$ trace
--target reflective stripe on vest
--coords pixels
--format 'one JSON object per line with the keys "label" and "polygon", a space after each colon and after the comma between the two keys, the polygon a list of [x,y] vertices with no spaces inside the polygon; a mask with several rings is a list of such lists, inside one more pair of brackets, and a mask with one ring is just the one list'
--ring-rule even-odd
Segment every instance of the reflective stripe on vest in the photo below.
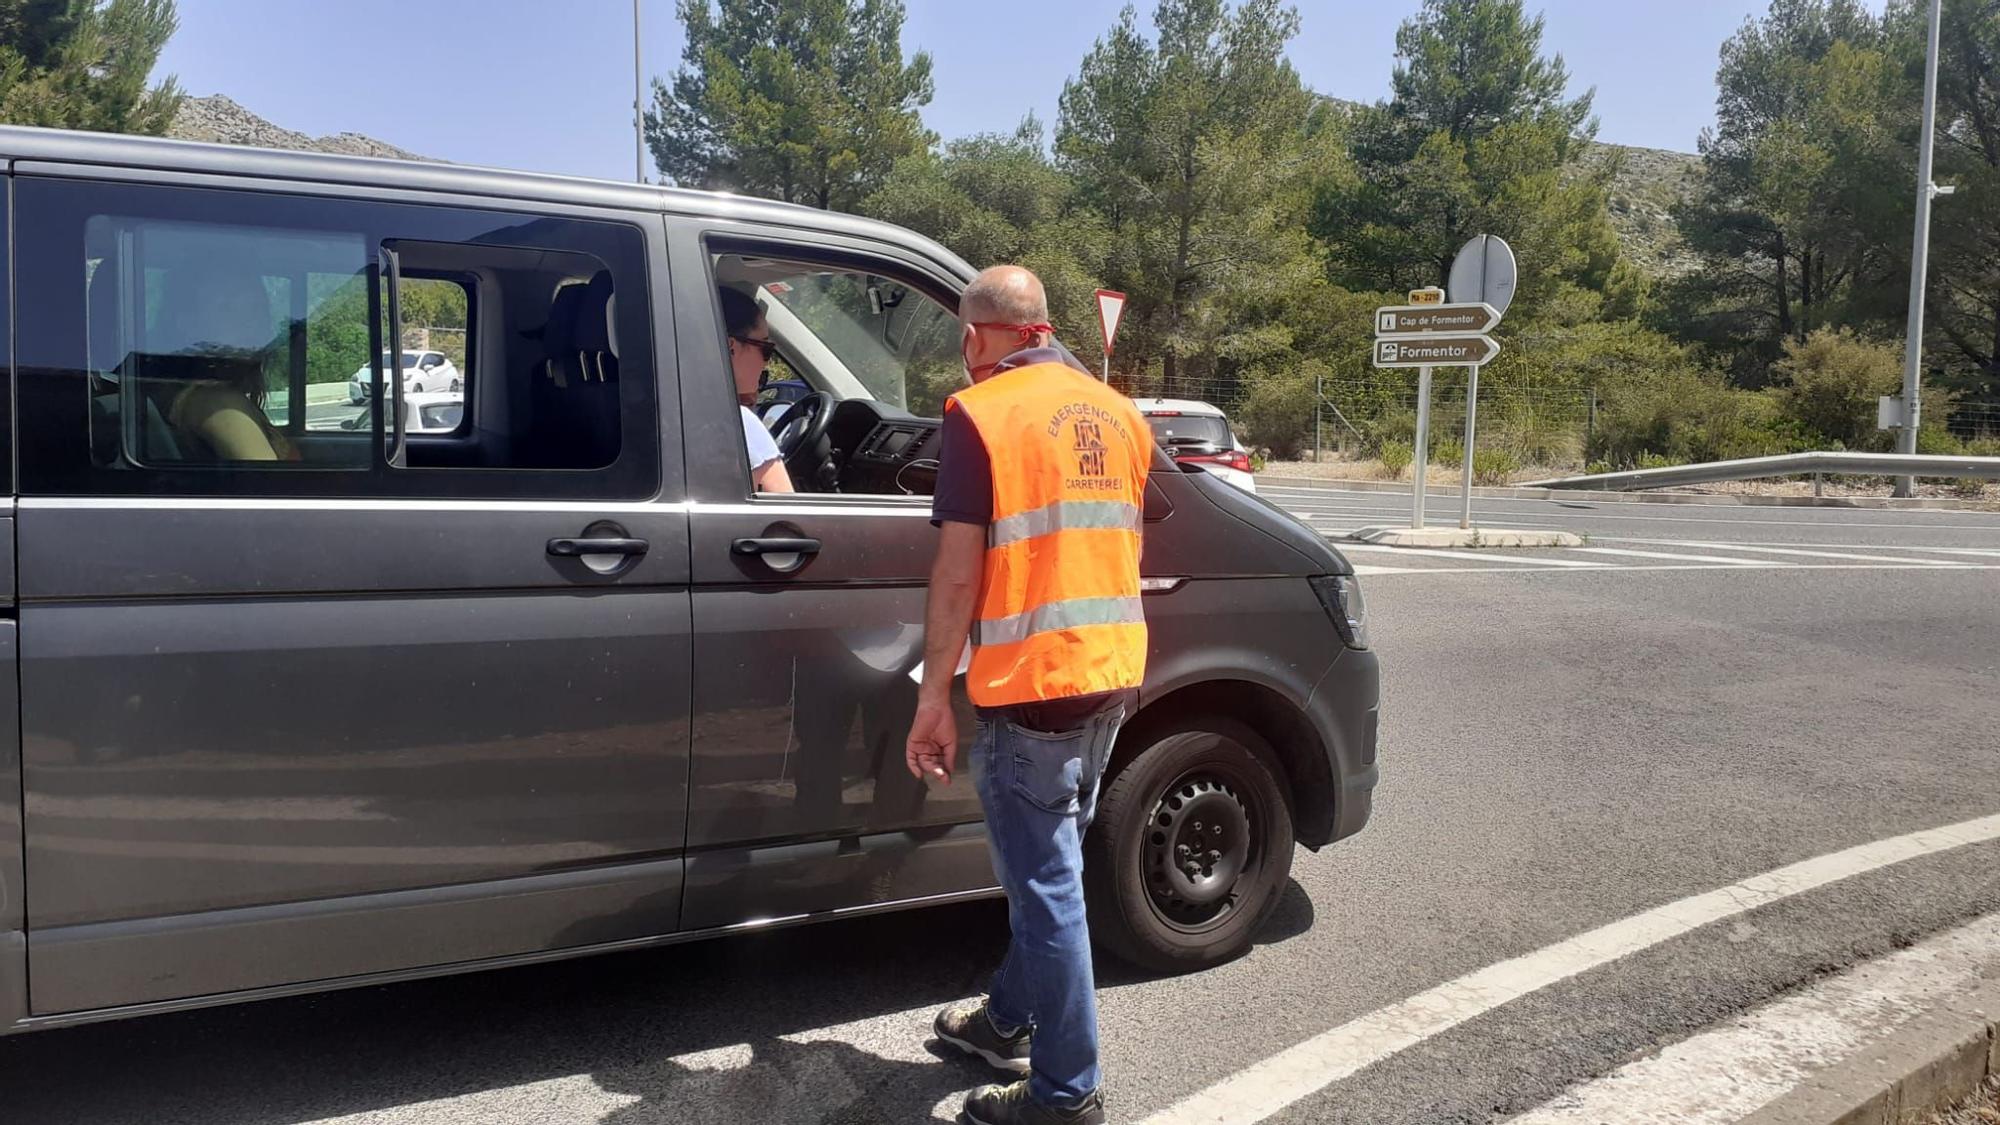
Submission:
{"label": "reflective stripe on vest", "polygon": [[967,693],[977,706],[996,707],[1135,688],[1143,678],[1148,643],[1138,573],[1142,504],[1153,437],[1145,420],[1131,401],[1089,376],[1062,364],[1038,364],[1002,372],[952,396],[945,409],[962,411],[978,433],[990,464],[993,503],[972,638],[974,647],[967,675]]}
{"label": "reflective stripe on vest", "polygon": [[1107,597],[1103,598],[1084,598],[1048,603],[1027,612],[1004,618],[980,621],[975,624],[974,643],[980,645],[999,645],[1019,642],[1033,635],[1052,631],[1074,629],[1093,625],[1144,624],[1143,607],[1140,597]]}
{"label": "reflective stripe on vest", "polygon": [[1066,530],[1092,529],[1139,530],[1143,513],[1138,506],[1118,501],[1089,501],[1069,500],[1055,502],[1040,508],[995,520],[989,527],[988,547],[997,547]]}

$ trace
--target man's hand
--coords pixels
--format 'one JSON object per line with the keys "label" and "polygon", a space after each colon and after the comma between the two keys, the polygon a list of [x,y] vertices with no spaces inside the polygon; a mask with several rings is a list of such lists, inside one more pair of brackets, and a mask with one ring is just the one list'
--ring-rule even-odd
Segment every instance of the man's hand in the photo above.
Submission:
{"label": "man's hand", "polygon": [[948,701],[919,703],[906,745],[906,762],[911,773],[919,779],[933,780],[949,786],[954,771],[957,748],[957,733],[955,716]]}

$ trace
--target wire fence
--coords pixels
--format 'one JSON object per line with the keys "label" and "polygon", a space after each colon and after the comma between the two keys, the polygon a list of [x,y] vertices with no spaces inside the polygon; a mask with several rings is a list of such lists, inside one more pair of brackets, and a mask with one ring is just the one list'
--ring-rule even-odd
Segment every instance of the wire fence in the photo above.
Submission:
{"label": "wire fence", "polygon": [[[1605,403],[1595,390],[1493,379],[1488,375],[1479,384],[1474,448],[1493,452],[1496,468],[1507,464],[1561,471],[1586,469],[1605,420]],[[1357,460],[1377,457],[1385,444],[1414,447],[1419,381],[1416,371],[1383,370],[1364,377],[1326,377],[1306,387],[1276,424],[1287,432],[1304,434],[1300,455],[1316,460]],[[1465,418],[1466,368],[1437,368],[1433,377],[1428,434],[1431,460],[1462,456]],[[1947,400],[1936,396],[1925,403],[1926,446],[1936,425],[1960,443],[2000,442],[2000,402]],[[1208,401],[1228,411],[1239,430],[1252,440],[1274,420],[1249,411],[1242,393],[1231,399],[1225,390],[1200,377],[1166,379],[1157,375],[1128,391],[1141,396]]]}

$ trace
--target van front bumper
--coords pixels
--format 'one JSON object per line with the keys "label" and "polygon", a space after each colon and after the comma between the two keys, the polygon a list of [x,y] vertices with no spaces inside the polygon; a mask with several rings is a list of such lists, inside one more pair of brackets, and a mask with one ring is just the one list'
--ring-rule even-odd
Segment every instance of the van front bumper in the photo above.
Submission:
{"label": "van front bumper", "polygon": [[1300,843],[1316,848],[1359,832],[1366,825],[1372,810],[1372,794],[1378,779],[1379,697],[1379,661],[1373,650],[1344,649],[1313,689],[1304,709],[1326,753],[1335,791],[1333,815],[1320,825],[1300,825]]}

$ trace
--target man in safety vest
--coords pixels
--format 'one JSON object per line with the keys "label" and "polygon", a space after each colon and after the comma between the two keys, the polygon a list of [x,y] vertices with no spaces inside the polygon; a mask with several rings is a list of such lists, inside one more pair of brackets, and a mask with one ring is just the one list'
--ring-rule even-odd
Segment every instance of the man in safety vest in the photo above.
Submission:
{"label": "man in safety vest", "polygon": [[1133,403],[1072,364],[1053,346],[1043,285],[1025,269],[1004,265],[981,272],[960,300],[962,354],[973,384],[946,402],[933,520],[941,529],[927,607],[923,678],[907,752],[909,768],[920,777],[948,784],[955,766],[957,734],[949,692],[970,632],[967,692],[978,713],[970,766],[986,819],[996,873],[1008,897],[1012,941],[984,1004],[945,1010],[936,1020],[939,1039],[1026,1079],[973,1092],[964,1108],[974,1125],[1103,1122],[1093,973],[1082,886],[1082,846],[1115,732],[1136,700],[1148,653],[1139,577],[1141,511],[1152,442],[1149,428]]}

